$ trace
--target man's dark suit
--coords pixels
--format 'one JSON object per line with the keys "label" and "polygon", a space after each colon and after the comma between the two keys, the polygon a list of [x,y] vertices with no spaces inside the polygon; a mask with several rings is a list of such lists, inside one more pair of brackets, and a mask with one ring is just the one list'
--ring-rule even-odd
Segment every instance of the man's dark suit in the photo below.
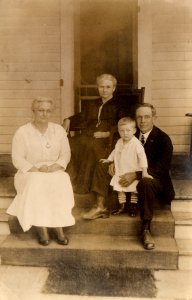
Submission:
{"label": "man's dark suit", "polygon": [[[141,218],[145,220],[151,220],[153,216],[153,209],[156,198],[160,198],[163,204],[169,204],[174,197],[174,191],[173,187],[169,173],[173,148],[172,143],[168,135],[158,128],[154,126],[148,137],[146,142],[144,146],[146,154],[148,161],[148,173],[153,176],[154,179],[146,178],[141,179],[137,186],[138,192],[139,202],[141,206]],[[95,170],[92,187],[92,191],[96,192],[106,198],[108,193],[110,179],[111,179],[107,171],[108,169],[108,164],[104,164],[100,163]],[[139,137],[139,130],[136,134],[136,137]]]}
{"label": "man's dark suit", "polygon": [[[139,202],[141,206],[141,218],[147,220],[151,220],[153,216],[153,209],[155,200],[158,198],[162,204],[170,204],[173,199],[175,194],[170,176],[170,168],[173,149],[171,140],[168,135],[157,127],[153,126],[153,128],[148,137],[146,142],[144,146],[148,162],[148,172],[154,179],[145,178],[141,179],[137,186]],[[139,138],[140,132],[138,131],[135,136]]]}

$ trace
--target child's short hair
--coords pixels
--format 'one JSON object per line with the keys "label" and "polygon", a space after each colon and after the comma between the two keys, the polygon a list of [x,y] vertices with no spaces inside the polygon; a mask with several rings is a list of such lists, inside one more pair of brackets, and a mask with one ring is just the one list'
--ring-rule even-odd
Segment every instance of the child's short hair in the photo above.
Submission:
{"label": "child's short hair", "polygon": [[134,128],[135,126],[136,128],[136,123],[135,119],[134,119],[130,117],[125,117],[121,118],[118,122],[118,127],[122,125],[132,124]]}

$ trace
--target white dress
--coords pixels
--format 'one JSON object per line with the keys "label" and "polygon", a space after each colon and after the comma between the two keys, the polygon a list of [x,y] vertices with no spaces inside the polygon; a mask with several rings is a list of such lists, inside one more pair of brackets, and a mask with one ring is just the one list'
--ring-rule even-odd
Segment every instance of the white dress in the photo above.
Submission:
{"label": "white dress", "polygon": [[133,137],[128,143],[124,144],[122,139],[120,138],[117,142],[115,146],[115,148],[109,156],[108,159],[110,161],[114,161],[115,167],[115,174],[112,178],[110,184],[111,185],[112,185],[114,190],[118,191],[131,192],[136,192],[136,187],[138,183],[138,180],[133,181],[128,187],[123,187],[119,184],[120,176],[126,173],[131,172],[141,171],[141,168],[147,168],[148,165],[146,155],[144,149],[144,147],[142,146],[140,141],[134,136]]}
{"label": "white dress", "polygon": [[14,166],[18,169],[17,173],[15,174],[14,183],[17,193],[17,194],[7,211],[8,213],[17,217],[24,231],[29,230],[31,226],[60,227],[70,226],[75,224],[75,220],[71,212],[74,205],[74,197],[71,182],[68,174],[61,170],[54,172],[47,173],[39,172],[26,172],[33,166],[39,167],[42,165],[49,165],[56,163],[60,165],[66,169],[68,162],[69,164],[71,154],[68,140],[66,132],[60,125],[50,122],[44,135],[41,134],[31,123],[21,126],[16,132],[13,138],[12,149],[12,158]]}

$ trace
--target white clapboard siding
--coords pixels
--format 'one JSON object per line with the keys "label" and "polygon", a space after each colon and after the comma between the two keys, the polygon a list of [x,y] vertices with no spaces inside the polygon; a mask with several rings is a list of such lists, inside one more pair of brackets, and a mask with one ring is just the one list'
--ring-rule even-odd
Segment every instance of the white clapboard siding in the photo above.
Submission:
{"label": "white clapboard siding", "polygon": [[189,145],[173,145],[173,152],[175,153],[179,153],[189,155],[190,147]]}
{"label": "white clapboard siding", "polygon": [[192,72],[191,70],[183,71],[182,70],[180,71],[174,72],[176,71],[168,71],[162,70],[164,71],[158,70],[154,70],[152,74],[153,80],[154,82],[160,80],[164,80],[166,77],[167,81],[172,80],[185,80],[186,77],[189,81],[190,80],[192,79]]}
{"label": "white clapboard siding", "polygon": [[191,134],[191,130],[190,126],[180,126],[174,125],[176,126],[161,126],[161,129],[164,131],[169,135],[189,135]]}
{"label": "white clapboard siding", "polygon": [[183,42],[178,44],[177,41],[176,42],[168,43],[169,42],[165,43],[153,43],[153,53],[155,53],[155,51],[169,52],[172,51],[172,52],[175,51],[192,51],[192,43],[190,42]]}
{"label": "white clapboard siding", "polygon": [[184,116],[187,113],[192,112],[192,2],[188,0],[178,1],[180,0],[176,0],[172,1],[152,1],[152,86],[152,102],[157,110],[157,115],[156,124],[169,134],[174,146],[174,152],[185,153],[189,152],[191,138],[192,124],[192,118]]}
{"label": "white clapboard siding", "polygon": [[[60,72],[0,72],[0,81],[21,81],[25,80],[26,82],[30,82],[34,80],[43,81],[59,81],[60,79]],[[1,48],[0,50],[1,52]]]}
{"label": "white clapboard siding", "polygon": [[[188,110],[192,111],[192,104],[189,108],[189,109],[185,107],[184,108],[182,107],[162,107],[157,109],[158,116],[169,117],[176,117],[185,116],[186,113],[190,111]],[[190,123],[190,120],[189,121]]]}
{"label": "white clapboard siding", "polygon": [[[33,53],[51,53],[60,52],[60,48],[58,44],[50,42],[51,43],[44,42],[42,45],[41,43],[37,44],[33,44],[24,40],[22,40],[22,46],[26,45],[30,45],[30,51]],[[0,44],[0,51],[8,50],[11,55],[12,54],[15,54],[15,50],[16,46],[10,46],[9,49],[8,49],[7,44]],[[24,47],[24,49],[20,51],[24,51],[23,52],[29,51],[29,48]]]}
{"label": "white clapboard siding", "polygon": [[0,126],[0,133],[1,135],[10,134],[14,134],[16,130],[18,127],[14,125],[15,126]]}
{"label": "white clapboard siding", "polygon": [[192,99],[192,88],[188,89],[182,89],[178,88],[178,89],[169,88],[165,89],[153,89],[152,91],[152,95],[155,100],[155,98],[170,99],[174,99],[172,98],[179,99]]}
{"label": "white clapboard siding", "polygon": [[[21,99],[15,98],[17,99],[0,99],[0,108],[16,108],[20,107],[22,108],[26,108],[30,109],[32,104],[32,100],[34,100],[29,98]],[[60,106],[60,101],[61,100],[57,99],[55,101],[56,108],[59,108]]]}
{"label": "white clapboard siding", "polygon": [[187,108],[188,112],[192,112],[191,109],[192,103],[191,98],[185,99],[186,98],[176,99],[177,98],[169,99],[164,98],[164,99],[159,98],[161,99],[156,98],[158,99],[153,99],[153,103],[155,107],[159,108],[160,107],[169,107],[173,108],[174,107],[178,107]]}
{"label": "white clapboard siding", "polygon": [[[14,124],[14,125],[18,127],[26,123],[31,121],[31,117],[30,116],[28,117],[24,117],[20,118],[22,117],[12,116],[13,117],[8,116],[10,117],[0,117],[0,126],[10,126]],[[55,121],[56,123],[60,123],[59,117],[60,116],[56,115],[52,117],[51,121]]]}
{"label": "white clapboard siding", "polygon": [[189,129],[191,126],[191,118],[183,116],[177,116],[179,117],[171,116],[173,117],[169,116],[160,116],[159,118],[158,116],[155,122],[157,124],[161,127],[162,126],[189,126]]}
{"label": "white clapboard siding", "polygon": [[178,89],[192,89],[192,79],[177,79],[172,80],[168,79],[170,80],[159,80],[153,81],[153,87],[154,91],[156,89],[175,89],[176,93]]}
{"label": "white clapboard siding", "polygon": [[[20,108],[18,111],[18,108],[1,108],[0,111],[0,118],[3,117],[10,117],[14,116],[20,118],[24,117],[23,116],[31,118],[32,117],[32,113],[31,108]],[[60,109],[58,108],[56,108],[55,112],[54,110],[54,115],[57,116],[61,115],[60,114]]]}
{"label": "white clapboard siding", "polygon": [[[34,99],[37,95],[40,96],[45,96],[46,89],[39,90],[35,90],[36,89],[32,90],[0,90],[0,99],[23,99],[27,98]],[[60,90],[58,89],[54,89],[56,90],[49,90],[48,95],[49,96],[54,98],[55,99],[60,99]]]}
{"label": "white clapboard siding", "polygon": [[[34,72],[56,72],[60,71],[60,63],[58,62],[32,62],[25,62],[21,61],[23,62],[12,62],[14,63],[8,62],[4,62],[6,63],[0,62],[0,70],[4,71],[3,72],[7,71],[14,72],[19,72],[17,71],[26,72],[24,71],[31,72],[29,71]],[[21,59],[22,61],[22,58]]]}
{"label": "white clapboard siding", "polygon": [[34,98],[38,96],[47,96],[56,99],[56,109],[52,120],[58,123],[62,122],[61,121],[60,84],[60,71],[61,67],[60,58],[60,0],[13,0],[15,1],[0,0],[0,51],[1,55],[0,66],[0,153],[6,153],[11,151],[11,143],[14,132],[20,126],[30,121],[32,117],[31,104]]}
{"label": "white clapboard siding", "polygon": [[0,81],[0,90],[11,90],[9,89],[18,90],[40,90],[44,89],[49,90],[58,89],[60,88],[59,81],[31,81],[33,80],[17,81],[12,80],[10,81]]}

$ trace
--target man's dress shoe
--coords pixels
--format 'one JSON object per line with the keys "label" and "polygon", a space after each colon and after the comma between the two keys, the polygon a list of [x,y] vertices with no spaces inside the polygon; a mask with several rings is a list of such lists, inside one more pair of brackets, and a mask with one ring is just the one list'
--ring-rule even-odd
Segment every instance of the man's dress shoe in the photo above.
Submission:
{"label": "man's dress shoe", "polygon": [[109,218],[109,211],[106,209],[96,208],[91,209],[87,214],[86,212],[83,216],[84,219],[89,220],[93,220],[99,218]]}
{"label": "man's dress shoe", "polygon": [[150,231],[148,229],[144,229],[143,232],[143,245],[145,249],[150,250],[154,249],[155,248],[155,244],[154,240],[151,235]]}

